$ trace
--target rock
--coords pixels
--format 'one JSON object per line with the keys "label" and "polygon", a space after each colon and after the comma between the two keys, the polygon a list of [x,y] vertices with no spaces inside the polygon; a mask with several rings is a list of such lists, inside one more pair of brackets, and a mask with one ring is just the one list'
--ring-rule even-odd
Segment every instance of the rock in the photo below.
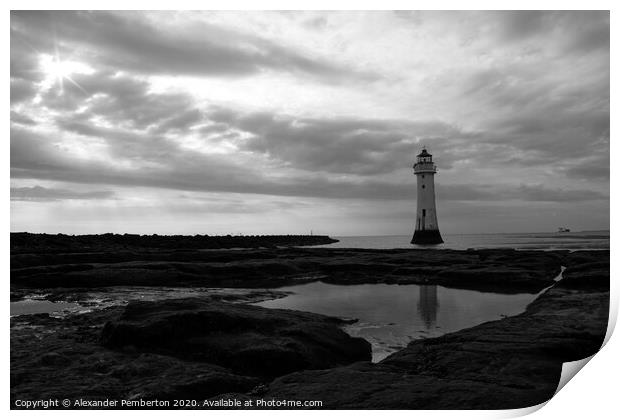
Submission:
{"label": "rock", "polygon": [[[167,400],[180,399],[195,399],[200,400],[228,392],[249,392],[261,382],[253,377],[236,375],[225,369],[218,366],[200,363],[189,363],[164,356],[144,354],[129,364],[116,367],[112,373],[120,379],[131,380],[136,384],[127,393],[128,399],[163,399]],[[163,361],[175,360],[174,364],[181,370],[174,372],[168,369],[158,372],[153,371],[158,364],[153,363],[154,358],[159,358]]]}
{"label": "rock", "polygon": [[289,310],[274,310],[240,304],[230,304],[209,299],[190,298],[150,302],[130,302],[119,319],[106,323],[101,336],[101,343],[108,348],[122,349],[130,345],[142,352],[165,354],[185,359],[210,363],[229,368],[237,373],[257,376],[274,377],[295,371],[307,369],[322,369],[371,359],[371,346],[365,339],[350,337],[339,328],[340,320],[331,317]]}
{"label": "rock", "polygon": [[583,252],[573,252],[566,256],[565,261],[567,268],[563,274],[564,279],[561,283],[561,287],[566,288],[596,290],[609,290],[610,285],[609,266],[609,252],[581,251]]}
{"label": "rock", "polygon": [[229,369],[211,364],[181,360],[170,356],[135,352],[120,352],[103,347],[98,343],[103,320],[119,317],[119,307],[97,312],[73,316],[62,319],[31,315],[12,317],[11,324],[22,328],[11,328],[11,401],[15,409],[15,400],[77,399],[81,398],[96,400],[117,399],[161,399],[188,398],[205,399],[227,392],[251,392],[261,381],[257,378],[234,374]]}
{"label": "rock", "polygon": [[64,366],[70,364],[71,359],[63,355],[56,352],[50,352],[42,355],[39,359],[39,363],[44,366],[55,366],[59,367]]}

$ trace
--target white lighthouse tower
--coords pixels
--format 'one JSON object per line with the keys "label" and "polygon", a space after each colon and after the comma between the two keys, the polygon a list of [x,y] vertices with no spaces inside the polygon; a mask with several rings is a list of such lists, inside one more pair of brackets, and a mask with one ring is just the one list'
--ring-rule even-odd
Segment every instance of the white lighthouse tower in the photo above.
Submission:
{"label": "white lighthouse tower", "polygon": [[443,243],[439,230],[437,220],[435,197],[434,176],[437,171],[437,169],[432,160],[432,156],[425,148],[417,156],[416,162],[413,166],[414,172],[417,178],[417,211],[415,229],[411,244],[438,244]]}

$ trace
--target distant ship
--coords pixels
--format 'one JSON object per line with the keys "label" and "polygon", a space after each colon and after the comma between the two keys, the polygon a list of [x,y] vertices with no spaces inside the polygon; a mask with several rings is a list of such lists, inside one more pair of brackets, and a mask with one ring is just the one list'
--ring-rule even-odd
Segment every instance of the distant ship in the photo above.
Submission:
{"label": "distant ship", "polygon": [[558,233],[567,233],[571,231],[569,228],[561,227],[558,228]]}

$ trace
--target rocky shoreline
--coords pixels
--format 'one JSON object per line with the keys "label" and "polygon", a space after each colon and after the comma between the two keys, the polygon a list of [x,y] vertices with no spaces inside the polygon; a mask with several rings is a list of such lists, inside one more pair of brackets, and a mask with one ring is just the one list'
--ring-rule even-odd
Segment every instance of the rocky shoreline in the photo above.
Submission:
{"label": "rocky shoreline", "polygon": [[[520,408],[546,401],[555,391],[563,362],[587,357],[599,349],[606,331],[609,301],[609,251],[549,252],[501,250],[474,251],[305,249],[287,248],[275,250],[234,250],[201,252],[189,250],[131,250],[81,253],[14,254],[11,258],[11,290],[14,298],[33,291],[54,294],[59,299],[107,285],[161,285],[213,287],[271,287],[316,281],[350,284],[368,283],[437,284],[476,290],[512,292],[545,290],[522,314],[434,338],[415,341],[378,364],[370,363],[370,346],[365,340],[348,336],[339,327],[343,321],[330,317],[296,311],[267,309],[245,305],[241,294],[132,303],[59,319],[42,314],[11,317],[11,402],[14,408],[16,399],[83,398],[92,400],[123,399],[132,401],[148,399],[246,400],[261,399],[322,401],[322,408],[426,408],[461,409]],[[566,267],[563,280],[553,283],[561,265]]]}
{"label": "rocky shoreline", "polygon": [[483,250],[448,250],[404,249],[382,250],[308,248],[289,247],[280,249],[202,250],[170,249],[166,250],[137,248],[95,252],[90,251],[66,252],[62,249],[43,253],[19,253],[11,255],[11,291],[17,299],[24,291],[37,289],[44,293],[57,292],[61,289],[86,289],[116,286],[217,287],[240,288],[271,288],[307,283],[319,280],[327,283],[338,284],[390,283],[395,284],[432,284],[470,290],[507,293],[535,293],[553,284],[553,278],[558,275],[569,251],[519,251],[507,249]]}

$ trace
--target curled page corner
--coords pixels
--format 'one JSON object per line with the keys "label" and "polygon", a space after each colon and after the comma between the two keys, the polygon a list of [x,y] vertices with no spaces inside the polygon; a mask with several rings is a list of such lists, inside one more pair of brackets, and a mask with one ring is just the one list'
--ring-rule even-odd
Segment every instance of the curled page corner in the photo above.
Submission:
{"label": "curled page corner", "polygon": [[610,297],[609,314],[607,329],[605,337],[601,348],[605,346],[609,340],[615,329],[616,324],[618,316],[618,299],[617,295],[614,299],[614,294],[612,293]]}
{"label": "curled page corner", "polygon": [[554,394],[555,395],[585,366],[595,355],[596,353],[588,357],[575,361],[567,362],[563,363],[562,367],[561,376],[558,385]]}
{"label": "curled page corner", "polygon": [[539,410],[545,406],[550,400],[545,401],[539,404],[527,407],[515,409],[506,410],[502,410],[501,414],[498,418],[512,418],[523,417],[531,414]]}
{"label": "curled page corner", "polygon": [[561,376],[557,387],[554,396],[590,361],[608,342],[615,329],[617,319],[618,307],[617,303],[612,300],[609,309],[609,315],[606,334],[600,349],[595,353],[590,356],[580,360],[563,363],[562,367]]}

